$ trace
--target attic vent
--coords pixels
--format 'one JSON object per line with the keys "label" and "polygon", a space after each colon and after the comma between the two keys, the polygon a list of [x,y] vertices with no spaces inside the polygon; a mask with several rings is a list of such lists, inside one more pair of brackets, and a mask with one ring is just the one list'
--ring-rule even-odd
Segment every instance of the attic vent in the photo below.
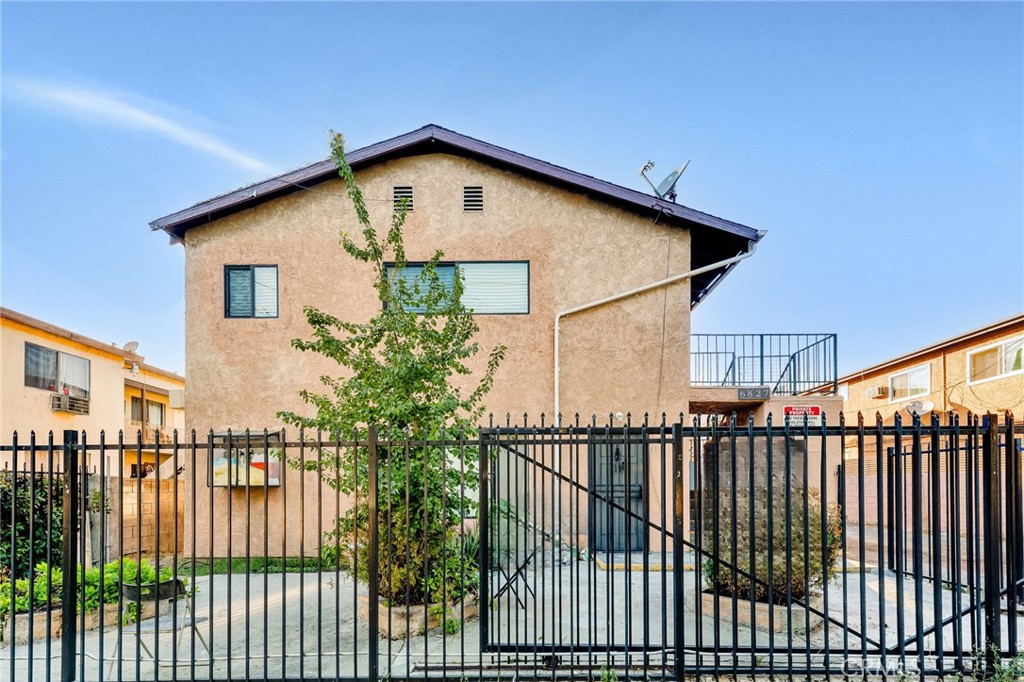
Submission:
{"label": "attic vent", "polygon": [[480,186],[466,186],[464,189],[464,211],[483,211],[483,188]]}
{"label": "attic vent", "polygon": [[407,211],[411,212],[413,209],[413,188],[410,186],[395,186],[393,192],[394,205],[397,210],[402,199],[406,199],[407,201],[406,205]]}

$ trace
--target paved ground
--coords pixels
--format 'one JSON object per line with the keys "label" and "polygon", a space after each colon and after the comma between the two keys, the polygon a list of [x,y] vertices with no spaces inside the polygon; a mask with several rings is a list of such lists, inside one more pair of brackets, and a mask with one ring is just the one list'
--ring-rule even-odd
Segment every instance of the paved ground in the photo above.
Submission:
{"label": "paved ground", "polygon": [[[176,650],[174,633],[142,632],[141,639],[161,662],[158,667],[144,655],[139,658],[135,626],[88,631],[79,643],[86,680],[118,679],[116,667],[121,658],[123,680],[187,677],[191,674],[194,635],[196,678],[241,678],[364,675],[369,667],[369,627],[358,615],[358,595],[364,591],[343,574],[236,575],[197,579],[196,632],[186,628]],[[607,647],[673,645],[675,633],[673,618],[674,573],[653,571],[645,586],[642,572],[631,570],[606,571],[587,561],[541,566],[538,558],[515,584],[522,606],[511,590],[490,606],[489,641],[494,644],[517,644],[526,651],[519,662],[533,666],[534,656],[564,655],[562,648],[571,646],[584,661],[592,653],[596,668],[607,662]],[[898,594],[895,575],[866,568],[862,581],[859,570],[834,579],[827,590],[827,611],[834,621],[850,623],[849,629],[825,620],[809,609],[757,606],[752,612],[750,603],[698,594],[693,570],[684,571],[681,626],[688,648],[687,661],[696,662],[693,648],[703,642],[706,663],[716,659],[728,665],[751,663],[754,657],[732,655],[732,642],[780,650],[790,638],[800,651],[797,660],[821,661],[827,650],[834,665],[841,665],[844,647],[859,653],[862,627],[867,634],[866,647],[872,650],[883,637],[886,646],[894,646],[901,631],[909,646],[914,646],[918,611],[926,629],[941,619],[933,608],[929,584],[919,611],[910,580]],[[440,627],[406,640],[380,642],[380,671],[396,676],[428,668],[461,677],[457,664],[464,660],[474,672],[482,665],[515,674],[515,660],[492,654],[480,655],[480,619],[472,617],[446,636]],[[30,661],[25,645],[0,649],[0,681],[11,678],[10,659],[14,654],[16,682],[47,680],[45,641],[36,641]],[[53,640],[50,679],[59,679],[59,641]],[[942,618],[953,612],[954,593],[942,590]],[[757,656],[758,664],[781,659],[773,652]],[[948,647],[953,639],[952,625],[941,629]],[[964,649],[971,649],[970,627],[965,625]],[[826,597],[815,600],[812,607],[825,612]],[[1024,648],[1024,618],[1020,618],[1019,645]],[[502,580],[497,576],[491,590],[495,593]],[[656,655],[647,662],[654,666],[660,661]],[[934,634],[926,634],[926,644],[931,645]],[[1003,614],[1003,631],[1010,625]],[[122,651],[114,655],[120,638]],[[643,664],[642,653],[633,662]]]}

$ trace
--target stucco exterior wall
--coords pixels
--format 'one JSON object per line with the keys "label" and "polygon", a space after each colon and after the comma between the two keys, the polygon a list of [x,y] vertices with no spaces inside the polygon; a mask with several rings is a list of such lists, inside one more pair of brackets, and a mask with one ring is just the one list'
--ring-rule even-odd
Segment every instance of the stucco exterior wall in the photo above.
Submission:
{"label": "stucco exterior wall", "polygon": [[[557,312],[690,269],[689,232],[657,224],[615,207],[461,157],[438,154],[399,159],[369,168],[357,175],[373,220],[380,230],[389,223],[393,185],[414,187],[414,206],[404,231],[409,261],[428,259],[439,247],[447,260],[528,260],[530,264],[530,315],[478,315],[480,352],[472,366],[482,370],[489,350],[501,342],[509,348],[486,404],[503,423],[506,412],[521,422],[525,412],[535,419],[553,413],[554,319]],[[301,388],[317,388],[320,374],[337,374],[338,368],[315,356],[292,350],[290,340],[309,335],[301,307],[310,304],[348,320],[366,320],[378,311],[370,267],[353,262],[339,247],[338,228],[358,233],[358,224],[340,181],[330,181],[189,231],[185,236],[186,298],[186,374],[191,378],[186,398],[187,427],[201,430],[276,427],[278,410],[305,410],[297,394]],[[561,411],[567,416],[624,412],[677,413],[687,409],[689,347],[689,282],[685,282],[563,319],[561,337]],[[268,319],[226,319],[224,315],[224,265],[261,264],[278,266],[279,318]],[[480,213],[463,212],[463,186],[483,185],[485,209]],[[202,528],[210,504],[201,493],[196,508]],[[271,490],[271,517],[279,516],[281,492]],[[287,485],[297,491],[298,475],[289,470]],[[244,546],[244,529],[233,532],[237,546]],[[218,490],[217,506],[227,503],[228,491]],[[316,481],[307,480],[307,497]]]}

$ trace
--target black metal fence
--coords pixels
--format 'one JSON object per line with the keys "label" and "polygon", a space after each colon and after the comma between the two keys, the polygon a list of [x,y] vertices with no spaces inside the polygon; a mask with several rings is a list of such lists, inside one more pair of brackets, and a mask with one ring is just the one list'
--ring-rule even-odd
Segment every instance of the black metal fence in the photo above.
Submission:
{"label": "black metal fence", "polygon": [[[534,425],[493,422],[474,433],[423,439],[371,430],[343,439],[308,433],[260,432],[191,434],[168,445],[67,433],[64,443],[14,437],[0,448],[2,570],[0,574],[0,677],[12,680],[129,680],[555,678],[674,678],[699,675],[818,675],[846,679],[992,675],[1022,662],[1024,583],[1021,428],[1008,416],[883,423],[765,423],[673,419]],[[121,478],[122,472],[145,470],[154,463],[145,480]]]}
{"label": "black metal fence", "polygon": [[740,387],[768,387],[775,395],[797,395],[810,392],[835,393],[838,376],[837,351],[837,336],[833,334],[696,334],[691,336],[691,385],[701,387],[731,386]]}

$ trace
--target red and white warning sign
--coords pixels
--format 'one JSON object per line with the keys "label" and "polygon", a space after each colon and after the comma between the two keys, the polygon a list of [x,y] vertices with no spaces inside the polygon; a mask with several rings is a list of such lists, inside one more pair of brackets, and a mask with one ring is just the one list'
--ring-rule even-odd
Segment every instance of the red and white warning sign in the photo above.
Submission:
{"label": "red and white warning sign", "polygon": [[785,419],[791,427],[799,427],[803,425],[805,417],[809,427],[820,427],[821,423],[822,411],[821,406],[817,405],[785,405],[784,410]]}

